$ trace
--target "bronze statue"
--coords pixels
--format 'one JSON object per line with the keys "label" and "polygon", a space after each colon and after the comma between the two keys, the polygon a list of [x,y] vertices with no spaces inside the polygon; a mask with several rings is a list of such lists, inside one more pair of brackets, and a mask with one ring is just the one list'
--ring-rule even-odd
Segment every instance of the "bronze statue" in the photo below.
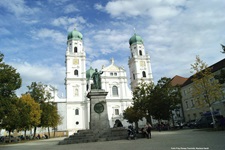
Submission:
{"label": "bronze statue", "polygon": [[95,69],[95,71],[92,75],[93,80],[94,84],[92,89],[101,89],[101,76],[100,75],[104,72],[100,71],[99,73],[97,69]]}

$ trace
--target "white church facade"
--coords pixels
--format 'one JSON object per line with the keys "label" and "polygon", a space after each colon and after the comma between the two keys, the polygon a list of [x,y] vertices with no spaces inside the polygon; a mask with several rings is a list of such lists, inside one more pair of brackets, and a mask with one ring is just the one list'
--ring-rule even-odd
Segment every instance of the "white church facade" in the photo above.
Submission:
{"label": "white church facade", "polygon": [[[62,124],[57,127],[57,131],[68,131],[70,135],[79,130],[84,129],[89,129],[90,115],[90,101],[87,97],[88,92],[91,90],[91,85],[93,82],[91,77],[94,72],[93,68],[86,69],[86,54],[84,49],[83,40],[83,35],[75,29],[68,34],[67,41],[66,58],[65,62],[66,64],[66,76],[65,80],[66,92],[66,98],[64,99],[58,98],[55,94],[55,98],[54,100],[57,105],[58,110],[63,119]],[[126,71],[123,67],[117,66],[113,59],[111,59],[111,65],[103,67],[100,71],[104,72],[101,76],[102,89],[108,92],[106,99],[108,114],[108,118],[110,127],[113,127],[115,120],[118,119],[121,121],[124,126],[128,126],[128,122],[123,119],[123,112],[127,107],[132,106],[132,92],[139,83],[143,81],[148,83],[153,81],[150,58],[148,54],[146,53],[143,41],[141,37],[135,34],[129,40],[131,56],[130,57],[128,63],[130,71],[131,90],[128,85],[128,81]]]}

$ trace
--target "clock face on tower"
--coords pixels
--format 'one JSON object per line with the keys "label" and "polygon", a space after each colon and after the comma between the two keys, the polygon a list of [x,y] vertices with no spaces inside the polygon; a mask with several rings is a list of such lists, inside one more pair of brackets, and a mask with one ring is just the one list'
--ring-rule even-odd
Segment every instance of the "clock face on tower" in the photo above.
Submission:
{"label": "clock face on tower", "polygon": [[79,63],[79,59],[73,59],[73,63],[74,65],[78,65]]}
{"label": "clock face on tower", "polygon": [[141,67],[145,67],[145,61],[140,61],[140,65]]}

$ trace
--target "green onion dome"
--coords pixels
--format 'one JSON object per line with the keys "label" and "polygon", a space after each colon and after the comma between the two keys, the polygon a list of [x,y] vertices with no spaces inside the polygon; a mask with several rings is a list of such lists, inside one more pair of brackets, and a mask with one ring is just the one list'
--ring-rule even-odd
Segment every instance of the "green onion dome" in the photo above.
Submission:
{"label": "green onion dome", "polygon": [[143,40],[140,36],[136,35],[136,33],[130,38],[129,43],[131,45],[136,43],[137,44],[143,44]]}
{"label": "green onion dome", "polygon": [[72,40],[70,39],[75,40],[82,40],[83,39],[83,35],[78,31],[75,29],[73,31],[68,34],[67,39],[68,40]]}
{"label": "green onion dome", "polygon": [[91,79],[93,74],[95,71],[91,66],[90,69],[89,68],[86,72],[86,79],[89,80]]}

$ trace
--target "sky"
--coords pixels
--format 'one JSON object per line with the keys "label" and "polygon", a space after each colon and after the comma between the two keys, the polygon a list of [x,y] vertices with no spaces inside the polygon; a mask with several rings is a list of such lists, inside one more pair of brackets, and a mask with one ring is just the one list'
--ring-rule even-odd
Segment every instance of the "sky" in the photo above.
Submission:
{"label": "sky", "polygon": [[65,87],[64,83],[65,75],[65,55],[67,44],[67,34],[75,28],[83,34],[84,48],[86,52],[86,69],[91,67],[100,69],[102,65],[106,66],[110,64],[110,59],[114,57],[115,65],[126,68],[129,82],[129,74],[128,59],[130,55],[129,40],[135,33],[143,38],[146,52],[150,55],[152,72],[155,84],[162,77],[167,77],[171,78],[177,75],[185,77],[191,76],[191,64],[193,64],[197,55],[209,66],[223,59],[225,55],[221,53],[222,49],[220,44],[225,44],[225,4],[224,0],[131,0],[0,0],[0,52],[4,54],[4,62],[15,67],[20,74],[22,79],[22,87],[17,92],[17,96],[28,91],[27,86],[34,82],[39,82],[56,87],[61,95],[65,95]]}

